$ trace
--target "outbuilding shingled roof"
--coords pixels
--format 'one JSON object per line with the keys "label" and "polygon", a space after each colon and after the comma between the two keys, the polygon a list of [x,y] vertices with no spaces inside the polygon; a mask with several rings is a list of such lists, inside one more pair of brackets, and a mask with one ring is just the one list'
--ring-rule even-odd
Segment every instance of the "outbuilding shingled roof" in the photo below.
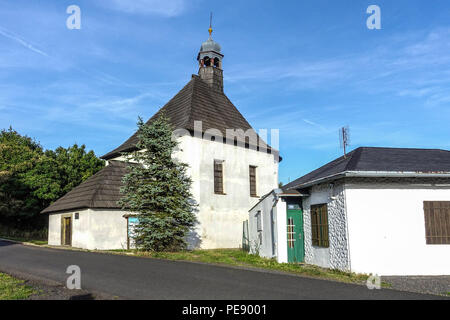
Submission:
{"label": "outbuilding shingled roof", "polygon": [[[194,132],[194,121],[202,121],[202,131],[212,128],[217,129],[226,137],[226,129],[241,129],[245,131],[252,128],[246,120],[224,93],[211,89],[198,75],[192,75],[192,79],[165,105],[154,115],[149,119],[147,123],[158,117],[163,111],[168,118],[174,129],[185,129],[191,132]],[[134,150],[138,141],[137,132],[131,136],[131,137],[118,147],[100,158],[107,160],[118,156],[123,152]],[[264,145],[269,150],[270,146]]]}
{"label": "outbuilding shingled roof", "polygon": [[120,189],[122,185],[122,178],[127,172],[127,163],[118,161],[110,161],[108,166],[107,166],[67,193],[41,212],[42,213],[49,213],[88,208],[98,208],[121,209],[117,202],[121,198]]}
{"label": "outbuilding shingled roof", "polygon": [[346,157],[340,157],[309,173],[285,185],[283,189],[297,188],[321,179],[347,172],[376,172],[421,173],[450,173],[450,151],[438,149],[426,149],[394,148],[360,147],[348,153]]}

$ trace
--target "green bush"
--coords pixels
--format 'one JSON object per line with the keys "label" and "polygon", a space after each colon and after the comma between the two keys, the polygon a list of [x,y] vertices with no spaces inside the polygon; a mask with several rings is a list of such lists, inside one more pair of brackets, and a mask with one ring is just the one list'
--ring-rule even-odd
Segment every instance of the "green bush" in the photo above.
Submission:
{"label": "green bush", "polygon": [[0,237],[19,239],[28,240],[43,240],[43,241],[47,240],[48,236],[48,230],[49,229],[45,228],[34,230],[22,230],[3,225],[0,225]]}

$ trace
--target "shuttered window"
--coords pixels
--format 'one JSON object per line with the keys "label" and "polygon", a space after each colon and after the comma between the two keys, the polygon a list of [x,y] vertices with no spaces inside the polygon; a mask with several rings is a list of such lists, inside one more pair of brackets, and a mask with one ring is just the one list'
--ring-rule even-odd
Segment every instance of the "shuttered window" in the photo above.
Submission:
{"label": "shuttered window", "polygon": [[224,194],[223,185],[223,161],[217,160],[215,160],[214,163],[214,193],[217,194]]}
{"label": "shuttered window", "polygon": [[312,244],[316,246],[325,247],[329,247],[328,228],[328,219],[327,204],[321,204],[317,205],[311,205],[311,217],[312,239]]}
{"label": "shuttered window", "polygon": [[426,244],[450,244],[450,201],[424,201],[425,230]]}
{"label": "shuttered window", "polygon": [[255,197],[257,196],[256,185],[256,166],[249,166],[249,173],[250,191],[250,196]]}

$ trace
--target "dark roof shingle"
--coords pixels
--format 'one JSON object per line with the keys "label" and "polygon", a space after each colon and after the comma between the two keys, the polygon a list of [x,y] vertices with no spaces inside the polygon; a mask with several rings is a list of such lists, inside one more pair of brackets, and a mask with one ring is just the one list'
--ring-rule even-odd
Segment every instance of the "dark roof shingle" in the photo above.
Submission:
{"label": "dark roof shingle", "polygon": [[71,210],[86,208],[100,208],[121,209],[117,202],[121,198],[120,189],[122,185],[122,178],[127,172],[127,163],[118,161],[110,161],[108,165],[98,172],[60,198],[40,213],[50,213]]}
{"label": "dark roof shingle", "polygon": [[348,153],[346,157],[340,157],[309,173],[285,185],[283,189],[295,188],[299,186],[307,184],[313,181],[349,171],[368,172],[405,172],[428,173],[450,173],[450,151],[438,149],[422,149],[398,148],[360,147]]}
{"label": "dark roof shingle", "polygon": [[[163,112],[169,118],[170,122],[174,129],[185,129],[191,132],[194,132],[194,121],[202,121],[202,131],[212,128],[217,129],[226,137],[226,129],[241,129],[245,131],[252,128],[246,120],[224,93],[211,89],[198,75],[192,75],[192,79],[165,105],[146,122],[149,123]],[[131,137],[118,147],[100,158],[107,160],[118,156],[123,152],[134,150],[138,141],[137,132],[131,136]],[[271,148],[266,145],[266,148]]]}

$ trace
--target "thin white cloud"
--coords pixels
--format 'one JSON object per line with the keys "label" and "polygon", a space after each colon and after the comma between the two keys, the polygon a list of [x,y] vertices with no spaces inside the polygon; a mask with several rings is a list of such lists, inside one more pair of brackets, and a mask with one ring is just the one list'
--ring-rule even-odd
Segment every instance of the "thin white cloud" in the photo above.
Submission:
{"label": "thin white cloud", "polygon": [[322,130],[326,130],[323,126],[317,123],[307,119],[302,119],[304,122],[313,126],[320,128]]}
{"label": "thin white cloud", "polygon": [[135,14],[154,15],[158,15],[168,17],[178,16],[185,11],[187,2],[186,0],[110,0],[107,5],[111,9]]}
{"label": "thin white cloud", "polygon": [[[113,97],[109,97],[101,96],[97,101],[89,102],[81,106],[83,109],[97,111],[102,111],[113,113],[119,116],[124,116],[127,112],[134,111],[130,113],[137,111],[137,107],[143,101],[147,99],[151,99],[152,101],[157,100],[159,101],[162,100],[158,95],[148,92],[146,93],[142,93],[135,96],[129,98]],[[135,115],[132,116],[135,118]]]}
{"label": "thin white cloud", "polygon": [[17,42],[26,48],[30,50],[43,56],[48,57],[49,55],[41,50],[40,50],[34,46],[28,41],[27,41],[19,36],[8,30],[2,27],[0,27],[0,34],[8,38]]}
{"label": "thin white cloud", "polygon": [[[53,66],[58,66],[60,63],[60,59],[45,52],[39,49],[33,44],[29,41],[20,36],[15,33],[0,26],[0,34],[7,38],[12,40],[20,44],[24,47],[40,55],[50,58],[50,61],[52,61]],[[115,85],[126,86],[130,85],[115,77],[102,71],[91,69],[88,71],[80,67],[78,67],[69,63],[71,67],[79,71],[84,73],[90,77],[97,80],[110,85]],[[11,59],[18,60],[17,55],[13,50],[13,54],[9,57]],[[66,65],[68,60],[65,60]]]}
{"label": "thin white cloud", "polygon": [[319,90],[339,86],[351,87],[353,90],[373,94],[386,93],[399,96],[421,97],[428,104],[447,103],[449,94],[445,94],[450,83],[450,28],[437,28],[424,34],[409,35],[400,42],[396,36],[389,38],[371,51],[326,59],[290,61],[290,68],[285,68],[284,61],[274,62],[269,67],[257,62],[252,66],[236,66],[228,71],[226,79],[233,86],[259,85],[281,83],[284,90],[297,91],[301,89],[315,89]]}

